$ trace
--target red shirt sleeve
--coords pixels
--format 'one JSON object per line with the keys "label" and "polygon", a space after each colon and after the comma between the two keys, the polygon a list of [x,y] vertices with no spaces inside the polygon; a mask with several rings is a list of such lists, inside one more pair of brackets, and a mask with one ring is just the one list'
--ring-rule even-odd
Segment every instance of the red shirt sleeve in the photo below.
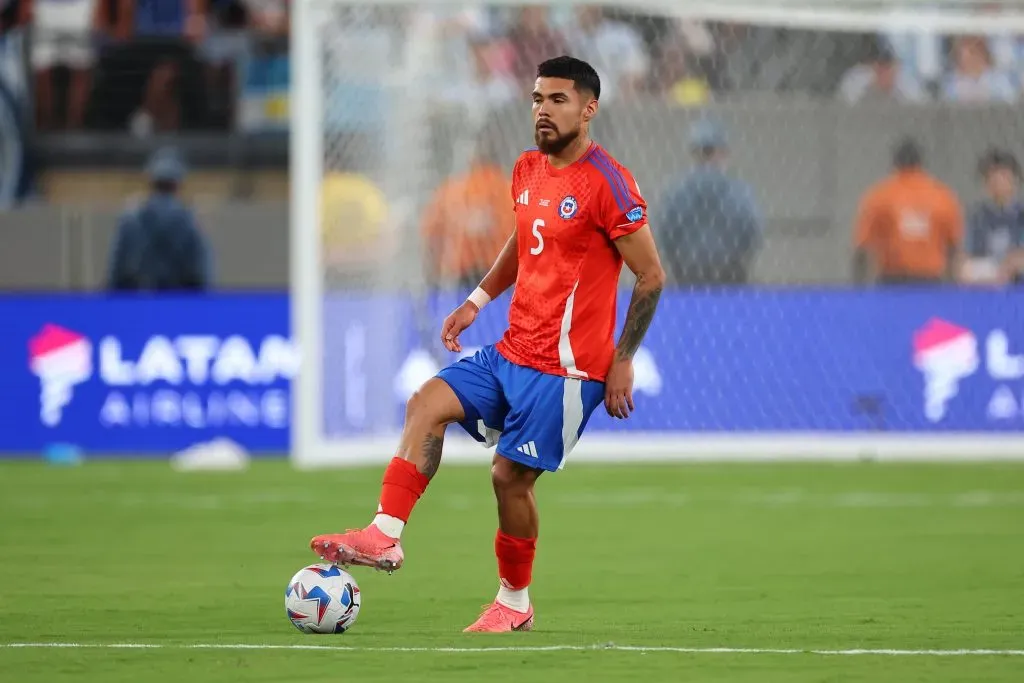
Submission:
{"label": "red shirt sleeve", "polygon": [[599,185],[598,195],[600,211],[598,217],[600,229],[612,240],[633,233],[647,224],[647,205],[632,174],[625,168],[617,165],[605,168],[597,178]]}

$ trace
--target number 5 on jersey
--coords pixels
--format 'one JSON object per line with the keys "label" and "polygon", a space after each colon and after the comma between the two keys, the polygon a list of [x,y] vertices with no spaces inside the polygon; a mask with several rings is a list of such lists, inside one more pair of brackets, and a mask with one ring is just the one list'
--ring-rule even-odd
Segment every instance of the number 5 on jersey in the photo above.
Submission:
{"label": "number 5 on jersey", "polygon": [[545,221],[542,219],[536,219],[533,224],[532,229],[532,233],[537,241],[537,245],[530,248],[530,253],[533,255],[538,255],[544,250],[544,240],[539,228],[545,227]]}

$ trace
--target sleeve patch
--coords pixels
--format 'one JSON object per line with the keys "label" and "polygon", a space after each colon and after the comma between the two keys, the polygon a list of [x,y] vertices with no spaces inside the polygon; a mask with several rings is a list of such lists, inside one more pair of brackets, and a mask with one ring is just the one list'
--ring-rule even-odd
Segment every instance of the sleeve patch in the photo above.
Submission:
{"label": "sleeve patch", "polygon": [[630,222],[634,223],[642,219],[644,214],[643,208],[639,206],[636,206],[625,213],[626,217]]}

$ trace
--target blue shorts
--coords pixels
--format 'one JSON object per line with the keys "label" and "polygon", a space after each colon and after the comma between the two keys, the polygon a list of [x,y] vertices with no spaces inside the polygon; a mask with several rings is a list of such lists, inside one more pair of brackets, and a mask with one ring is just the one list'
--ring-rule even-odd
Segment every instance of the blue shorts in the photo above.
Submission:
{"label": "blue shorts", "polygon": [[478,441],[489,447],[497,444],[497,453],[509,459],[533,468],[554,471],[562,468],[565,458],[575,446],[593,411],[604,400],[604,383],[552,375],[514,364],[499,354],[494,346],[490,344],[471,357],[462,359],[440,371],[437,376],[448,384],[459,398],[466,416],[460,425]]}

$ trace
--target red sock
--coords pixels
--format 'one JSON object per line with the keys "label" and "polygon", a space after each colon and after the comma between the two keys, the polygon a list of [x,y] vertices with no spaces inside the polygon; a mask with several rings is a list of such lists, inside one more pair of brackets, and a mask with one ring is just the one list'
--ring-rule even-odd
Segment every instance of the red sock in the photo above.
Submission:
{"label": "red sock", "polygon": [[429,480],[424,474],[420,473],[414,464],[398,457],[394,457],[390,462],[384,473],[381,492],[379,512],[399,519],[406,523],[416,503],[427,487]]}
{"label": "red sock", "polygon": [[523,538],[511,536],[498,529],[495,540],[495,548],[498,564],[499,579],[504,586],[511,590],[520,590],[529,586],[532,579],[532,568],[536,551],[537,538]]}

